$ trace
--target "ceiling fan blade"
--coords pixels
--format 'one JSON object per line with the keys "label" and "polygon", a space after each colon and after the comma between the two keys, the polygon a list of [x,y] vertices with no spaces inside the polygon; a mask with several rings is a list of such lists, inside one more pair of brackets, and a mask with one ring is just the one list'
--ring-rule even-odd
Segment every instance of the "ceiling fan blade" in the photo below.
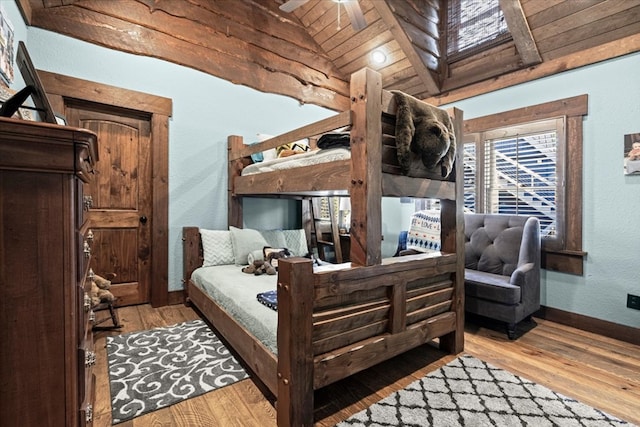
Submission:
{"label": "ceiling fan blade", "polygon": [[289,13],[308,2],[310,0],[289,0],[279,6],[279,9],[285,12]]}
{"label": "ceiling fan blade", "polygon": [[352,26],[355,31],[358,31],[365,28],[367,24],[359,4],[357,0],[353,0],[351,1],[346,1],[342,3],[349,17]]}

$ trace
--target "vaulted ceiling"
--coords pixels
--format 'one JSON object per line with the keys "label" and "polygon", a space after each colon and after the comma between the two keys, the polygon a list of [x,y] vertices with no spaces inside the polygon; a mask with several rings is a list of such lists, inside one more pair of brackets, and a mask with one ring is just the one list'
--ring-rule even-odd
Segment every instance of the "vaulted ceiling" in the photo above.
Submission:
{"label": "vaulted ceiling", "polygon": [[[308,0],[290,13],[280,10],[283,0],[18,0],[27,22],[31,25],[125,52],[159,58],[196,69],[230,81],[263,91],[291,96],[303,103],[312,103],[337,110],[348,108],[349,74],[365,66],[381,71],[384,88],[401,90],[439,105],[640,50],[640,0],[498,0],[512,37],[503,43],[472,55],[454,60],[446,55],[444,23],[446,19],[447,0],[357,0],[367,25],[356,32],[350,23],[346,8],[330,0]],[[387,61],[381,65],[372,64],[370,53],[377,48],[386,52]]]}

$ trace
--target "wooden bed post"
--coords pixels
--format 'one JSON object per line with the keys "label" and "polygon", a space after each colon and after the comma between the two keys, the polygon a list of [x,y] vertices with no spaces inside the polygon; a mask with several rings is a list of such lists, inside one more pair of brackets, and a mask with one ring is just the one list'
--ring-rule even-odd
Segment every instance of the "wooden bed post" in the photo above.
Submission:
{"label": "wooden bed post", "polygon": [[238,152],[244,145],[242,136],[232,135],[228,137],[228,158],[229,162],[228,179],[228,226],[234,226],[239,228],[243,228],[243,219],[242,202],[240,198],[235,196],[234,187],[234,178],[241,175],[242,167],[242,158],[235,158],[234,153]]}
{"label": "wooden bed post", "polygon": [[277,398],[277,425],[281,427],[292,426],[290,427],[314,426],[314,402],[312,330],[312,316],[314,295],[313,284],[313,269],[311,260],[304,258],[291,258],[279,260],[277,295],[278,305],[278,324],[277,343],[278,347]]}
{"label": "wooden bed post", "polygon": [[182,239],[183,243],[183,281],[182,279],[185,291],[187,287],[186,284],[194,270],[202,265],[202,259],[200,255],[200,242],[199,227],[183,227],[183,235]]}
{"label": "wooden bed post", "polygon": [[441,199],[442,251],[450,253],[457,253],[456,270],[454,277],[454,290],[452,298],[452,309],[456,314],[456,326],[455,331],[440,337],[440,348],[451,354],[457,354],[463,351],[464,347],[464,246],[465,242],[464,233],[464,216],[463,209],[464,205],[463,140],[463,111],[457,108],[449,109],[453,122],[457,146],[455,164],[455,200]]}
{"label": "wooden bed post", "polygon": [[351,199],[352,222],[350,231],[351,239],[350,259],[353,264],[367,266],[380,264],[382,231],[381,216],[382,182],[381,176],[382,164],[382,90],[381,75],[373,70],[366,68],[352,74],[350,90],[352,125],[351,136],[351,181],[349,191]]}

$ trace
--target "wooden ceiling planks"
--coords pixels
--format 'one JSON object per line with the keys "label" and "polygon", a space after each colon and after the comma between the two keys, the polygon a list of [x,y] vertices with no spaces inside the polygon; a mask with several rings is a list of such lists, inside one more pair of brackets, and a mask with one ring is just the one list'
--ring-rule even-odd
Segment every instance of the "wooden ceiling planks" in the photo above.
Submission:
{"label": "wooden ceiling planks", "polygon": [[[635,0],[501,0],[520,21],[512,32],[514,40],[452,63],[443,54],[441,21],[446,11],[446,0],[358,0],[368,25],[362,31],[354,32],[344,7],[340,7],[340,29],[338,29],[338,4],[329,0],[311,0],[291,13],[285,13],[278,9],[285,0],[233,0],[233,7],[229,7],[229,0],[121,0],[117,2],[84,0],[17,0],[29,24],[111,48],[136,54],[160,58],[197,69],[230,81],[264,91],[293,97],[304,103],[312,103],[337,110],[349,106],[347,76],[366,65],[381,72],[384,87],[403,90],[420,98],[438,99],[436,103],[471,95],[640,50],[640,3]],[[372,64],[370,54],[374,48],[381,48],[387,54],[387,63],[380,65]],[[535,66],[535,54],[536,47],[542,62]],[[506,18],[512,28],[513,15]]]}

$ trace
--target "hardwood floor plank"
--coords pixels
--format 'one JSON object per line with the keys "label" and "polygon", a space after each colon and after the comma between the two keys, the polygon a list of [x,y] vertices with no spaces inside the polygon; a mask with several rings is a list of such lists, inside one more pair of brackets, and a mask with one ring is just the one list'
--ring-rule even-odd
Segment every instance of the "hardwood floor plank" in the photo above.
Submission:
{"label": "hardwood floor plank", "polygon": [[[541,319],[535,319],[535,323],[516,340],[509,341],[503,331],[468,322],[465,333],[465,352],[487,362],[628,421],[640,425],[640,354],[640,346],[612,339]],[[455,359],[450,355],[446,355],[433,344],[427,344],[316,392],[316,427],[330,427]],[[252,380],[248,379],[206,394],[118,425],[118,427],[169,426],[276,426],[276,416],[274,407]],[[96,377],[95,427],[111,426],[110,402],[105,343],[105,336],[171,325],[199,317],[191,307],[176,305],[154,309],[147,305],[119,308],[119,315],[124,326],[122,331],[99,332],[95,334],[98,360],[94,370]]]}
{"label": "hardwood floor plank", "polygon": [[[494,331],[480,330],[476,334],[465,334],[465,352],[551,389],[626,420],[637,424],[640,420],[635,408],[640,407],[640,397],[638,393],[640,381],[630,381],[619,375],[615,364],[611,363],[607,370],[595,367],[582,360],[572,360],[562,354],[565,350],[558,353],[541,349],[535,345],[534,335],[531,331],[516,341],[510,341],[505,338],[497,338]],[[571,336],[567,335],[564,342],[571,343]],[[539,326],[538,334],[544,330]]]}

